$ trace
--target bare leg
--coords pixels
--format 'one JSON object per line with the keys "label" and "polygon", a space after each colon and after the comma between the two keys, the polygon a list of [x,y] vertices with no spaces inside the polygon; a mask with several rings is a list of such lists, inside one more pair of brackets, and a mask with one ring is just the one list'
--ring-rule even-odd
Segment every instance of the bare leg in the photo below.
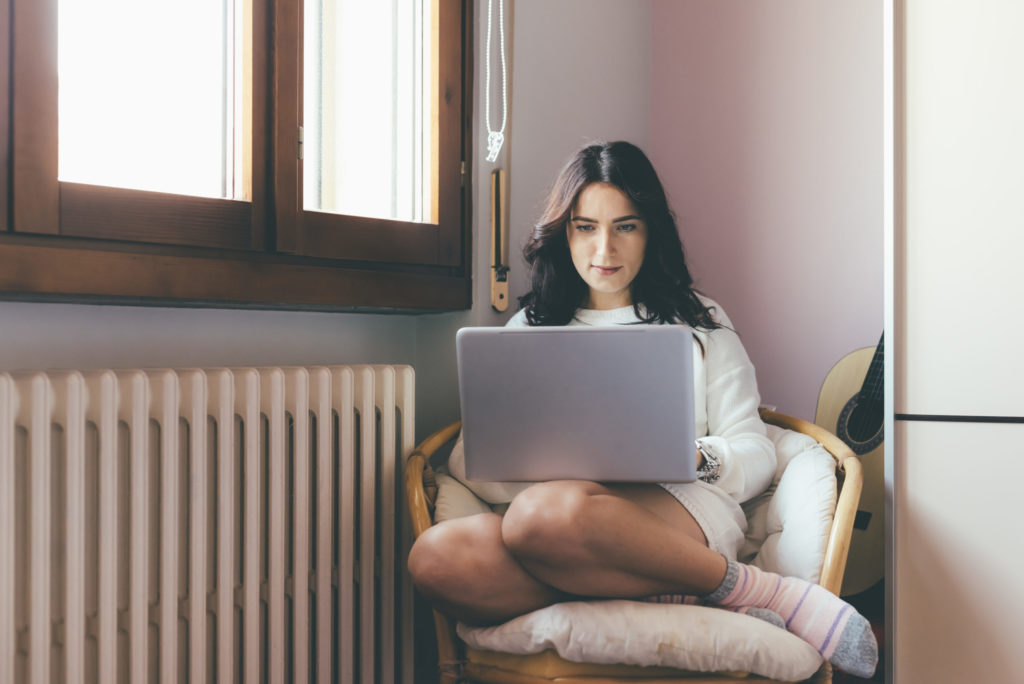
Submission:
{"label": "bare leg", "polygon": [[512,503],[502,522],[502,537],[506,547],[527,572],[545,584],[567,593],[599,597],[641,597],[659,594],[707,594],[716,589],[725,577],[727,559],[708,548],[706,540],[695,520],[671,495],[655,485],[610,486],[578,481],[556,481],[538,484],[521,493]]}
{"label": "bare leg", "polygon": [[628,485],[606,486],[580,480],[539,483],[517,496],[503,519],[491,513],[443,522],[424,533],[413,546],[408,565],[417,587],[440,611],[471,624],[494,624],[559,601],[583,597],[636,598],[668,593],[707,594],[718,587],[725,575],[726,561],[719,553],[710,550],[697,522],[671,495],[655,485]]}
{"label": "bare leg", "polygon": [[423,533],[416,541],[410,553],[408,566],[417,588],[442,612],[468,624],[489,624],[498,623],[554,603],[574,598],[544,584],[526,572],[505,547],[501,537],[501,517],[495,514],[482,514],[442,522]]}

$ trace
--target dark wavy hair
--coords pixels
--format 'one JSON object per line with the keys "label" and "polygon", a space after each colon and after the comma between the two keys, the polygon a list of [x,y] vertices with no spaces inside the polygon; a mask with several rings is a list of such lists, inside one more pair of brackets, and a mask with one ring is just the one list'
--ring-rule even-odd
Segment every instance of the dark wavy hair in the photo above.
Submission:
{"label": "dark wavy hair", "polygon": [[573,265],[567,240],[566,227],[582,190],[591,183],[608,183],[620,189],[632,202],[647,225],[647,243],[641,268],[631,285],[634,312],[645,323],[685,323],[692,327],[710,330],[720,327],[698,296],[686,263],[674,216],[669,207],[663,187],[650,161],[638,147],[628,142],[593,143],[576,153],[557,176],[541,216],[522,254],[530,268],[531,290],[518,300],[530,326],[559,326],[569,323],[577,310],[586,300],[588,287]]}

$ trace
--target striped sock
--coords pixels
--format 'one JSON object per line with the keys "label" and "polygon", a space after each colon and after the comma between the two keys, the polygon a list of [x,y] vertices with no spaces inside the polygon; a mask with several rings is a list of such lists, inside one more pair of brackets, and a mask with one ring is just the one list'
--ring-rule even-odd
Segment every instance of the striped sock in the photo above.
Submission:
{"label": "striped sock", "polygon": [[867,620],[848,604],[822,587],[798,578],[785,577],[729,560],[725,578],[719,588],[704,598],[709,602],[725,606],[741,606],[766,608],[780,615],[787,629],[813,646],[831,663],[844,671],[859,677],[870,677],[876,668],[878,656],[876,640]]}

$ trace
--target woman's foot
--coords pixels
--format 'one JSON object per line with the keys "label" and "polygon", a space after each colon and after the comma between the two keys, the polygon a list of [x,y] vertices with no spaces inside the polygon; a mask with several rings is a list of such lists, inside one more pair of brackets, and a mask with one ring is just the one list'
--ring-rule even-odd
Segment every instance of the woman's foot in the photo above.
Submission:
{"label": "woman's foot", "polygon": [[868,621],[847,603],[822,587],[802,579],[783,576],[729,560],[725,578],[720,587],[703,598],[710,603],[730,607],[745,607],[766,608],[780,615],[786,628],[812,645],[832,664],[846,672],[861,677],[869,677],[874,673],[878,658],[877,643]]}

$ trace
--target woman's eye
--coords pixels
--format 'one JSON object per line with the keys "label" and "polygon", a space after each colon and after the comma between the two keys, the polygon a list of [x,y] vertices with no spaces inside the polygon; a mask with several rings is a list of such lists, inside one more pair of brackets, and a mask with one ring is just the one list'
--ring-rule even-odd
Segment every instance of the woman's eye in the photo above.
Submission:
{"label": "woman's eye", "polygon": [[594,230],[594,226],[589,224],[576,224],[576,229],[580,231],[588,232]]}
{"label": "woman's eye", "polygon": [[618,227],[619,230],[625,232],[631,232],[636,230],[636,224],[620,224]]}

